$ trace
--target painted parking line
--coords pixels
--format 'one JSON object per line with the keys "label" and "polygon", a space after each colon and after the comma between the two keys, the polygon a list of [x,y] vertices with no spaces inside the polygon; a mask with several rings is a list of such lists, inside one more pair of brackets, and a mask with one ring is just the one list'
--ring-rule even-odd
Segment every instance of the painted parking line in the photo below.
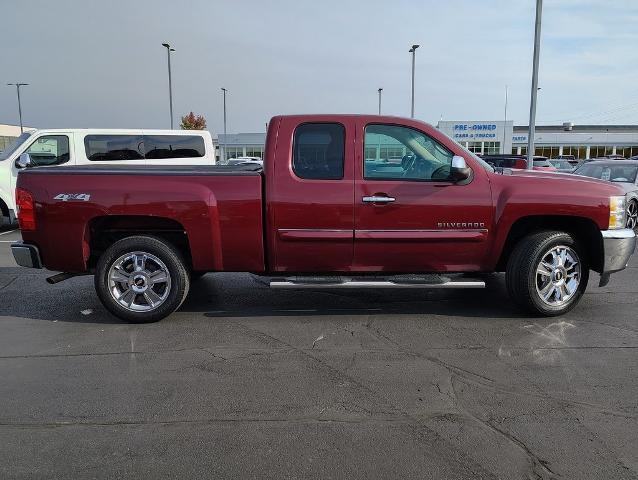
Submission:
{"label": "painted parking line", "polygon": [[16,230],[13,230],[5,232],[0,233],[0,236],[16,232],[18,231],[18,229],[14,229]]}

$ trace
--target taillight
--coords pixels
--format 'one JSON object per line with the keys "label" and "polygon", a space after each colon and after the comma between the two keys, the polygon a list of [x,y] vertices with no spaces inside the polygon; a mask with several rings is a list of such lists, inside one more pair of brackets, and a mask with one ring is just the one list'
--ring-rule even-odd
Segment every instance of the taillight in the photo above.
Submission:
{"label": "taillight", "polygon": [[18,214],[18,218],[20,229],[23,231],[34,231],[36,228],[35,211],[33,198],[30,192],[19,188],[16,191],[16,203]]}

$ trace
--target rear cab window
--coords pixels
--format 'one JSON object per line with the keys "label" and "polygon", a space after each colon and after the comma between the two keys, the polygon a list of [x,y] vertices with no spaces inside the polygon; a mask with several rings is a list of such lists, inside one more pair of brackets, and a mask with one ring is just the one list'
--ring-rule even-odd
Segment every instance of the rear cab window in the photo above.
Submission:
{"label": "rear cab window", "polygon": [[193,158],[204,157],[205,153],[205,146],[203,137],[196,135],[144,135],[144,150],[146,159],[162,159],[185,158]]}
{"label": "rear cab window", "polygon": [[113,161],[140,160],[144,160],[143,139],[142,135],[99,134],[98,134],[84,136],[84,142],[85,150],[87,159],[91,161]]}
{"label": "rear cab window", "polygon": [[199,135],[164,135],[122,134],[90,134],[85,136],[84,141],[86,157],[89,161],[124,161],[193,158],[203,158],[206,152],[204,138]]}
{"label": "rear cab window", "polygon": [[344,173],[345,147],[345,127],[338,123],[308,123],[297,126],[294,133],[292,166],[295,175],[302,179],[325,180],[332,180],[343,179]]}

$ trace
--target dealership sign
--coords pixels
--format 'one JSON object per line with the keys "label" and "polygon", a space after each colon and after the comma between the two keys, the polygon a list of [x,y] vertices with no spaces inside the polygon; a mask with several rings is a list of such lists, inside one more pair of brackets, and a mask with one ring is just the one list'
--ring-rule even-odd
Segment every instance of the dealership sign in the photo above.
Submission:
{"label": "dealership sign", "polygon": [[472,139],[479,139],[483,140],[488,139],[496,139],[497,135],[497,125],[493,123],[484,124],[480,123],[458,123],[453,125],[453,137],[455,140]]}

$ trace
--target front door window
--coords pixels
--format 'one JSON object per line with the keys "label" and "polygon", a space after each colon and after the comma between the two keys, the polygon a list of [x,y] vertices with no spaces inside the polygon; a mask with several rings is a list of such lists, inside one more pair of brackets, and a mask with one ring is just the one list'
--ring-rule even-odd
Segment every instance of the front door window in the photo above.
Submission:
{"label": "front door window", "polygon": [[62,164],[70,161],[69,142],[69,138],[65,135],[45,135],[36,139],[25,152],[30,155],[33,166],[49,166]]}
{"label": "front door window", "polygon": [[365,141],[364,178],[371,180],[440,181],[447,181],[450,177],[450,169],[453,153],[428,136],[414,129],[393,125],[371,124],[365,128]]}

